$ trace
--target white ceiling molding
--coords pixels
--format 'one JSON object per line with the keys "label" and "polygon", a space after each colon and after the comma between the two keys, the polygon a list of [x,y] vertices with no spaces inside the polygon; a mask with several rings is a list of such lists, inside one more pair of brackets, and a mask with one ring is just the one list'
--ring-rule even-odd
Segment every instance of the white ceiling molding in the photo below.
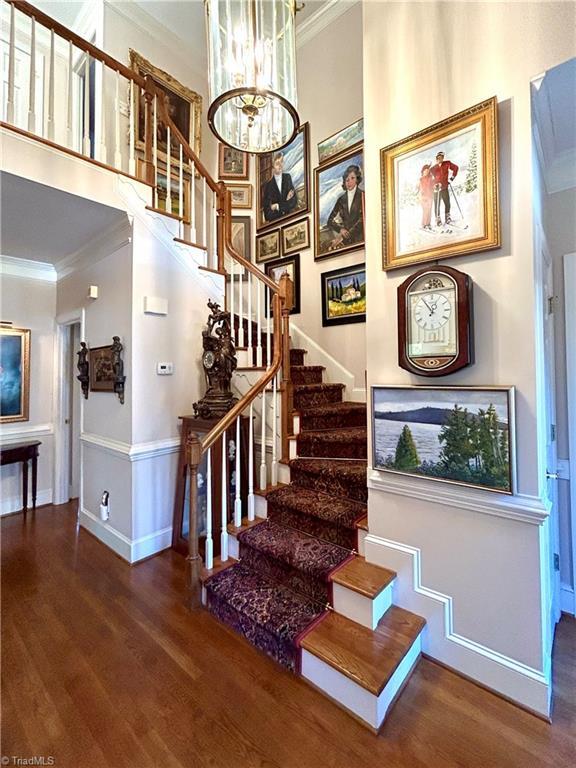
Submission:
{"label": "white ceiling molding", "polygon": [[307,19],[297,26],[296,33],[296,47],[300,48],[311,40],[323,30],[362,0],[327,0],[322,6]]}
{"label": "white ceiling molding", "polygon": [[34,261],[29,259],[0,255],[0,275],[39,280],[49,282],[57,282],[57,273],[55,267],[51,263]]}
{"label": "white ceiling molding", "polygon": [[108,229],[101,235],[85,244],[77,251],[56,262],[55,267],[58,281],[87,266],[95,263],[110,255],[131,242],[132,228],[131,218],[127,215],[126,217],[121,217],[117,224]]}

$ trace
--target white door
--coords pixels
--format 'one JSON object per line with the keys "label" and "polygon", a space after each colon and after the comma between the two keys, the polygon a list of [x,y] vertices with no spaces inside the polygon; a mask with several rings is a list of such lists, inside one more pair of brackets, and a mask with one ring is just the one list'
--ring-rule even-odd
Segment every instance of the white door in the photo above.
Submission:
{"label": "white door", "polygon": [[[576,252],[564,256],[565,321],[566,345],[567,397],[568,408],[569,472],[570,497],[569,504],[570,521],[567,527],[570,532],[571,540],[567,545],[565,551],[571,549],[572,555],[572,585],[576,587],[576,300]],[[572,610],[576,611],[576,596],[572,605]]]}
{"label": "white door", "polygon": [[71,499],[79,498],[80,474],[80,416],[82,391],[77,377],[76,354],[80,347],[80,324],[76,323],[71,326],[70,373],[71,380],[70,384],[69,431],[69,468],[70,473],[69,494]]}

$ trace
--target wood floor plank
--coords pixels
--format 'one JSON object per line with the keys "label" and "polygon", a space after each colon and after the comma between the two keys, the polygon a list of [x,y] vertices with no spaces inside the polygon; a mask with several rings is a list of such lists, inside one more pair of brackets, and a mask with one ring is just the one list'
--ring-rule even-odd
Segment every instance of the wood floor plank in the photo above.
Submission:
{"label": "wood floor plank", "polygon": [[555,697],[554,722],[550,725],[427,660],[421,661],[378,738],[301,680],[289,674],[203,610],[191,613],[186,609],[184,558],[170,550],[131,568],[78,525],[73,504],[2,519],[2,666],[3,715],[1,732],[4,754],[27,757],[33,754],[53,755],[59,768],[360,768],[573,768],[576,749],[576,621],[565,618],[558,627],[554,663]]}

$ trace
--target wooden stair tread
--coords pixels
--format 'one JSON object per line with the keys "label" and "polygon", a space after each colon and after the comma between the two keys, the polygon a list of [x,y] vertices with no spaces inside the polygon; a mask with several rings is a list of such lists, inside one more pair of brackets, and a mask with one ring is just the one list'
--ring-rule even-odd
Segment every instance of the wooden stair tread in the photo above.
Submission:
{"label": "wooden stair tread", "polygon": [[370,599],[374,599],[395,579],[397,574],[393,571],[367,562],[364,557],[358,555],[333,574],[331,581],[348,588]]}
{"label": "wooden stair tread", "polygon": [[301,647],[341,673],[375,696],[379,696],[425,625],[425,619],[396,606],[391,606],[380,621],[377,628],[373,631],[339,614],[332,612],[303,638]]}
{"label": "wooden stair tread", "polygon": [[265,522],[265,518],[260,518],[256,517],[254,521],[249,521],[247,517],[242,518],[241,526],[237,527],[232,522],[227,525],[227,530],[229,534],[236,535],[241,532],[261,523]]}
{"label": "wooden stair tread", "polygon": [[[186,239],[178,237],[173,237],[175,242],[189,246],[199,250],[207,251],[207,247]],[[222,270],[213,269],[206,267],[202,266],[198,268],[205,270],[213,273],[225,275],[227,273]]]}
{"label": "wooden stair tread", "polygon": [[368,517],[366,516],[357,521],[355,525],[357,529],[359,529],[367,531],[369,530],[368,525]]}
{"label": "wooden stair tread", "polygon": [[183,221],[183,218],[178,215],[168,211],[151,206],[146,205],[145,208],[150,211],[154,213],[160,214],[172,219],[180,221]]}
{"label": "wooden stair tread", "polygon": [[229,557],[225,562],[221,561],[220,557],[215,557],[213,563],[213,568],[210,570],[208,570],[204,567],[201,569],[200,578],[202,584],[210,577],[234,565],[238,562],[237,560]]}
{"label": "wooden stair tread", "polygon": [[[261,496],[265,498],[271,492],[279,489],[288,485],[284,483],[278,483],[275,485],[267,485],[265,489],[255,488],[253,494]],[[260,518],[261,522],[264,518]]]}

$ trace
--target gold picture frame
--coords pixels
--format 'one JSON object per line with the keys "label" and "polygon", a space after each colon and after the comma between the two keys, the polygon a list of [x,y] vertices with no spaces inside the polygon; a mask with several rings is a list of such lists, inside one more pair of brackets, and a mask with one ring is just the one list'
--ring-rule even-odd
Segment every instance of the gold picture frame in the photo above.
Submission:
{"label": "gold picture frame", "polygon": [[2,370],[2,382],[0,400],[0,423],[7,423],[25,421],[29,421],[30,364],[30,339],[31,333],[30,329],[16,328],[8,324],[0,326],[0,363]]}
{"label": "gold picture frame", "polygon": [[242,184],[226,184],[226,188],[231,194],[231,207],[234,209],[251,209],[253,197],[252,184],[248,183]]}
{"label": "gold picture frame", "polygon": [[[151,76],[155,83],[167,96],[172,119],[194,152],[199,156],[201,152],[201,127],[202,97],[196,92],[185,86],[168,73],[154,65],[140,54],[129,48],[130,68],[143,77],[147,75]],[[134,107],[135,145],[137,150],[144,152],[145,148],[144,137],[144,97],[140,93],[140,99],[136,97]],[[167,158],[166,147],[166,128],[159,124],[157,137],[158,157],[166,162]],[[173,144],[172,158],[178,158],[177,146]]]}
{"label": "gold picture frame", "polygon": [[383,270],[387,270],[497,248],[501,245],[498,184],[498,155],[497,100],[493,97],[384,148],[380,151],[381,163]]}
{"label": "gold picture frame", "polygon": [[218,149],[218,174],[220,179],[225,180],[249,180],[249,155],[242,151],[219,142]]}

